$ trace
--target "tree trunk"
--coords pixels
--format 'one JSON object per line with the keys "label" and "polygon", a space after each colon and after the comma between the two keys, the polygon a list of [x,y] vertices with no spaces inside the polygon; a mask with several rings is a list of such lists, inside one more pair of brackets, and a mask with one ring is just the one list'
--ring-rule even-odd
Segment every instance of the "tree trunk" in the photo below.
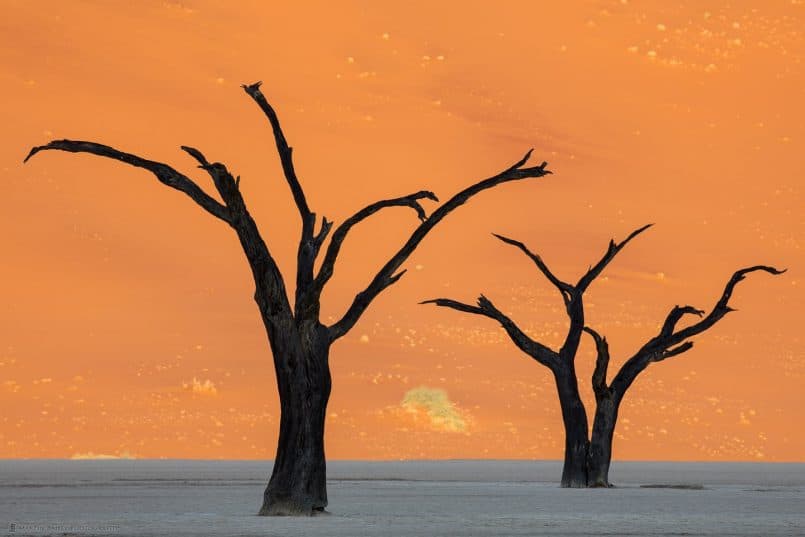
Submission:
{"label": "tree trunk", "polygon": [[324,444],[324,431],[327,405],[331,390],[331,379],[328,360],[330,342],[324,326],[311,322],[309,326],[270,326],[269,331],[274,357],[280,399],[281,413],[278,445],[272,473],[264,494],[264,500],[258,515],[313,515],[324,511],[328,503],[326,485],[326,468]]}
{"label": "tree trunk", "polygon": [[611,487],[608,476],[611,461],[613,436],[618,414],[619,401],[611,392],[598,399],[587,463],[588,469],[588,487]]}
{"label": "tree trunk", "polygon": [[579,394],[576,376],[571,367],[554,372],[562,413],[565,430],[565,456],[561,483],[561,487],[578,488],[583,488],[587,486],[587,460],[589,447],[587,415]]}

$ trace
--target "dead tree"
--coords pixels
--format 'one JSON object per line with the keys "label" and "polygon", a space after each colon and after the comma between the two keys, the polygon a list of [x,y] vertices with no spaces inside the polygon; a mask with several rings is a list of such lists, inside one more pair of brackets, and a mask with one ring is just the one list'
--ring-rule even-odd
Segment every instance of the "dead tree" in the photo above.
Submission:
{"label": "dead tree", "polygon": [[[426,199],[439,202],[431,191],[421,191],[405,196],[375,202],[362,209],[335,228],[318,269],[314,271],[316,260],[334,223],[323,217],[317,230],[317,216],[310,208],[294,167],[292,153],[275,112],[260,89],[260,82],[242,87],[258,105],[270,123],[284,176],[291,191],[302,222],[297,259],[295,295],[292,306],[280,271],[248,210],[239,188],[241,177],[234,177],[222,163],[208,161],[198,149],[181,146],[211,178],[222,202],[205,193],[193,180],[168,165],[150,160],[94,142],[59,140],[32,149],[25,161],[44,149],[88,153],[116,160],[152,172],[160,182],[185,194],[205,210],[231,227],[237,235],[251,269],[256,287],[254,297],[266,330],[274,362],[281,409],[278,444],[272,472],[259,514],[314,514],[327,506],[324,436],[326,408],[331,390],[331,378],[328,360],[331,345],[350,330],[377,296],[400,279],[406,271],[399,269],[429,232],[448,214],[478,193],[506,182],[541,177],[550,173],[545,162],[536,167],[525,167],[532,151],[506,170],[466,188],[439,206],[428,216],[419,201]],[[327,327],[320,320],[320,299],[323,289],[333,275],[337,256],[351,228],[377,212],[388,207],[410,207],[422,221],[402,246],[383,266],[365,288],[358,293],[342,317]]]}
{"label": "dead tree", "polygon": [[[495,234],[500,240],[519,249],[531,259],[540,271],[561,294],[569,320],[568,332],[560,349],[555,350],[530,338],[506,315],[496,308],[490,300],[483,295],[472,305],[445,298],[430,300],[424,302],[490,318],[499,322],[517,347],[551,371],[555,380],[565,429],[565,451],[561,483],[563,487],[608,487],[613,435],[620,405],[626,392],[640,373],[651,364],[684,353],[692,348],[693,342],[689,339],[710,328],[731,311],[728,302],[737,283],[749,273],[759,271],[777,274],[784,272],[768,266],[755,266],[739,270],[733,274],[712,311],[698,322],[678,330],[677,324],[684,314],[703,316],[704,312],[689,306],[675,306],[668,315],[658,335],[652,338],[627,360],[608,385],[607,372],[610,359],[607,341],[590,327],[586,326],[583,301],[585,291],[622,249],[635,237],[651,226],[647,225],[634,231],[622,242],[611,241],[605,255],[574,284],[559,279],[548,267],[539,255],[531,252],[523,243]],[[596,405],[591,437],[589,430],[587,413],[579,393],[575,362],[583,332],[590,334],[596,344],[597,356],[592,382]]]}

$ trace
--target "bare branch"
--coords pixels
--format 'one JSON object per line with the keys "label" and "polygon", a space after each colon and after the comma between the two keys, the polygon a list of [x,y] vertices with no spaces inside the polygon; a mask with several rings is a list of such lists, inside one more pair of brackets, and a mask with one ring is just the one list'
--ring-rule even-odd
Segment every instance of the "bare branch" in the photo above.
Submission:
{"label": "bare branch", "polygon": [[385,285],[384,289],[396,283],[407,272],[407,269],[404,269],[389,278],[388,279]]}
{"label": "bare branch", "polygon": [[742,269],[735,272],[727,283],[722,295],[710,313],[700,321],[668,336],[662,338],[661,344],[665,348],[676,345],[689,338],[703,332],[711,327],[728,313],[734,310],[729,305],[729,301],[736,286],[740,281],[744,280],[747,274],[758,271],[762,271],[774,275],[784,274],[785,270],[781,270],[768,266],[758,265]]}
{"label": "bare branch", "polygon": [[607,373],[610,357],[608,343],[605,337],[603,337],[591,328],[585,326],[583,330],[589,334],[593,339],[596,345],[597,355],[594,371],[592,377],[592,386],[597,400],[605,396],[609,389],[606,382],[607,377]]}
{"label": "bare branch", "polygon": [[296,175],[292,157],[292,149],[288,144],[281,127],[276,113],[259,88],[263,84],[259,81],[250,85],[241,85],[245,92],[257,103],[268,119],[272,129],[285,178],[289,186],[303,222],[303,237],[308,237],[312,235],[313,222],[311,220],[311,212],[308,206],[304,192]]}
{"label": "bare branch", "polygon": [[652,225],[648,225],[634,231],[620,244],[610,241],[609,247],[603,258],[584,275],[575,286],[562,281],[554,275],[540,257],[532,252],[521,242],[494,234],[497,238],[506,243],[517,247],[533,260],[539,269],[547,278],[561,293],[570,321],[569,330],[559,353],[567,362],[575,359],[585,325],[583,301],[583,294],[592,281],[597,277],[622,248],[636,236]]}
{"label": "bare branch", "polygon": [[688,305],[681,307],[677,305],[671,310],[664,323],[660,333],[660,337],[670,336],[673,332],[679,320],[686,314],[695,315],[699,317],[703,316],[705,312]]}
{"label": "bare branch", "polygon": [[523,167],[530,156],[530,150],[522,159],[502,172],[479,182],[461,191],[440,206],[412,232],[411,236],[395,255],[384,265],[365,289],[358,293],[342,318],[330,327],[333,335],[332,339],[339,337],[351,329],[372,301],[381,291],[387,287],[386,282],[391,275],[406,261],[424,238],[445,216],[477,194],[488,189],[507,182],[529,178],[538,178],[553,172],[546,169],[547,163],[543,162],[539,166],[528,168]]}
{"label": "bare branch", "polygon": [[198,149],[188,146],[181,145],[180,148],[187,153],[199,163],[199,168],[205,168],[210,165],[205,156]]}
{"label": "bare branch", "polygon": [[217,162],[211,164],[199,150],[188,146],[181,146],[181,149],[186,152],[196,160],[200,165],[198,167],[204,170],[210,175],[217,190],[233,215],[242,212],[245,208],[245,203],[239,191],[239,181],[234,178],[223,164]]}
{"label": "bare branch", "polygon": [[691,349],[694,345],[694,343],[690,341],[687,341],[676,347],[672,348],[666,350],[661,353],[654,355],[653,360],[655,362],[659,362],[666,359],[683,353]]}
{"label": "bare branch", "polygon": [[574,289],[573,286],[561,280],[554,275],[544,262],[539,255],[533,253],[526,247],[524,243],[493,233],[494,236],[505,243],[512,245],[518,248],[530,258],[535,263],[538,268],[553,285],[559,290],[566,305],[571,301]]}
{"label": "bare branch", "polygon": [[320,231],[314,237],[314,241],[316,245],[317,254],[319,249],[328,235],[333,225],[334,222],[328,221],[326,217],[322,217],[322,221]]}
{"label": "bare branch", "polygon": [[325,285],[333,275],[335,263],[343,243],[352,227],[384,208],[397,206],[413,208],[422,222],[428,218],[425,211],[418,200],[427,199],[439,202],[434,193],[429,191],[420,191],[409,195],[392,199],[378,201],[360,210],[337,227],[329,244],[314,284],[315,291],[319,294]]}
{"label": "bare branch", "polygon": [[451,308],[462,312],[485,316],[498,321],[518,348],[540,363],[553,370],[557,366],[558,356],[553,350],[535,341],[528,336],[507,316],[494,306],[490,300],[481,294],[477,302],[477,306],[470,305],[450,299],[442,298],[424,301],[419,304],[434,304],[438,306]]}
{"label": "bare branch", "polygon": [[436,299],[431,299],[420,302],[420,305],[430,304],[434,304],[441,307],[446,307],[454,309],[458,311],[479,315],[490,316],[483,309],[477,306],[470,305],[450,299],[444,298],[438,298]]}
{"label": "bare branch", "polygon": [[613,240],[610,241],[607,251],[598,263],[589,269],[586,274],[582,276],[576,286],[579,292],[583,293],[592,282],[627,244],[634,238],[652,226],[654,224],[648,224],[632,232],[625,240],[618,244]]}
{"label": "bare branch", "polygon": [[306,319],[318,319],[320,308],[320,294],[314,285],[313,272],[315,261],[318,256],[321,246],[331,230],[333,223],[323,216],[320,231],[308,240],[303,239],[300,243],[300,248],[298,253],[297,280],[295,308],[295,316],[297,320]]}
{"label": "bare branch", "polygon": [[[290,310],[282,276],[246,207],[239,192],[237,183],[228,172],[223,164],[217,163],[210,164],[199,150],[186,146],[181,148],[199,162],[202,168],[210,174],[227,206],[222,205],[206,194],[191,180],[167,165],[142,158],[132,154],[122,152],[108,146],[92,142],[60,140],[32,149],[26,161],[40,151],[53,149],[77,153],[88,153],[117,160],[152,172],[161,183],[183,192],[210,213],[226,222],[235,229],[248,259],[258,288],[257,300],[263,314],[269,316],[280,314],[288,314]],[[270,295],[262,295],[263,290]]]}
{"label": "bare branch", "polygon": [[310,289],[313,282],[313,271],[315,260],[321,244],[314,236],[314,231],[316,216],[309,208],[304,192],[296,174],[292,156],[293,150],[288,144],[280,124],[276,113],[260,89],[262,82],[257,82],[250,85],[242,85],[243,89],[258,105],[264,113],[271,126],[284,175],[291,191],[302,221],[302,229],[297,254],[296,288],[295,299],[295,315],[297,319],[317,314],[318,307],[309,300],[311,296]]}
{"label": "bare branch", "polygon": [[[517,170],[526,164],[531,157],[533,152],[534,148],[530,148],[520,160],[513,164],[513,165],[503,172],[504,173],[512,172]],[[544,167],[547,164],[543,162],[542,166]]]}
{"label": "bare branch", "polygon": [[229,223],[231,219],[231,215],[228,209],[207,194],[189,178],[165,164],[145,159],[136,155],[123,152],[106,145],[87,141],[55,140],[45,145],[32,148],[24,162],[43,150],[57,150],[75,153],[86,153],[108,158],[151,171],[161,183],[184,193],[209,213]]}
{"label": "bare branch", "polygon": [[757,265],[736,271],[727,283],[721,296],[711,312],[698,322],[675,332],[679,319],[685,314],[692,314],[701,316],[703,312],[690,306],[679,307],[675,306],[668,315],[659,334],[650,340],[625,362],[611,384],[613,390],[621,396],[643,370],[652,362],[658,362],[686,352],[693,347],[693,342],[686,340],[709,329],[733,309],[729,306],[729,302],[736,285],[745,278],[747,274],[758,271],[762,271],[774,275],[778,275],[786,272],[769,266]]}

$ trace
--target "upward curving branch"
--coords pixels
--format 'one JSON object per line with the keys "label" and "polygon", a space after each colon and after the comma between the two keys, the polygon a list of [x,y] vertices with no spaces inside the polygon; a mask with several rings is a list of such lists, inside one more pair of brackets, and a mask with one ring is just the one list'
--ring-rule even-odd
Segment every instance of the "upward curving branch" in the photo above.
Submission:
{"label": "upward curving branch", "polygon": [[336,260],[342,245],[352,227],[381,210],[390,207],[409,207],[415,210],[420,220],[424,222],[427,218],[427,214],[418,200],[429,199],[438,202],[439,200],[433,192],[427,191],[420,191],[409,195],[392,199],[378,201],[362,209],[339,225],[334,232],[313,285],[319,294],[333,274]]}
{"label": "upward curving branch", "polygon": [[32,148],[24,160],[24,163],[41,151],[50,150],[57,150],[75,153],[86,153],[108,158],[151,171],[161,183],[184,193],[209,213],[226,222],[231,222],[231,213],[227,208],[208,195],[193,181],[168,165],[140,157],[136,155],[120,151],[104,144],[86,141],[78,141],[66,140],[55,140],[45,145]]}
{"label": "upward curving branch", "polygon": [[735,272],[727,283],[721,296],[711,312],[700,321],[666,337],[661,339],[660,343],[666,347],[666,348],[681,343],[688,338],[696,335],[710,328],[728,313],[734,310],[729,305],[729,301],[737,284],[745,279],[746,275],[755,272],[760,271],[775,275],[783,274],[786,270],[779,270],[770,266],[758,265],[738,270]]}
{"label": "upward curving branch", "polygon": [[609,245],[603,257],[582,276],[575,286],[571,286],[572,290],[569,294],[570,299],[566,301],[566,308],[570,322],[565,341],[560,350],[560,354],[564,357],[567,362],[574,362],[585,326],[585,316],[583,298],[585,292],[589,286],[626,245],[635,237],[650,227],[651,223],[635,230],[620,244],[611,239]]}
{"label": "upward curving branch", "polygon": [[686,314],[694,315],[701,317],[705,314],[704,310],[700,310],[688,305],[686,306],[680,306],[676,305],[668,315],[661,329],[660,334],[661,337],[666,337],[672,335],[677,324],[682,317]]}
{"label": "upward curving branch", "polygon": [[445,216],[480,192],[507,182],[529,178],[537,178],[552,173],[546,169],[547,162],[543,162],[538,166],[528,168],[524,167],[531,155],[531,149],[523,158],[510,167],[496,175],[481,181],[461,191],[440,206],[413,231],[410,237],[400,249],[380,270],[365,289],[359,292],[341,319],[329,327],[331,340],[341,337],[352,328],[371,302],[385,289],[397,281],[402,274],[394,274],[408,258],[424,238]]}
{"label": "upward curving branch", "polygon": [[467,313],[479,315],[498,321],[518,348],[540,363],[553,370],[557,365],[558,356],[556,352],[530,338],[512,320],[493,305],[484,295],[480,295],[477,301],[477,306],[470,305],[450,299],[441,298],[424,301],[419,304],[434,304],[442,307],[446,307]]}
{"label": "upward curving branch", "polygon": [[612,389],[621,397],[641,372],[654,362],[658,362],[685,352],[693,347],[693,342],[688,339],[701,333],[712,327],[728,313],[734,311],[729,305],[729,301],[737,284],[745,278],[747,274],[760,271],[775,275],[783,274],[786,270],[779,270],[771,266],[757,265],[736,271],[727,283],[721,296],[710,313],[697,322],[680,330],[676,330],[676,325],[684,314],[693,314],[701,317],[705,313],[690,306],[675,306],[669,313],[664,322],[659,334],[650,340],[642,347],[628,360],[624,364],[612,382]]}
{"label": "upward curving branch", "polygon": [[583,293],[595,279],[627,244],[634,238],[652,226],[654,224],[648,224],[633,231],[626,239],[619,243],[615,243],[614,239],[610,241],[608,248],[603,257],[582,276],[576,285],[579,292]]}

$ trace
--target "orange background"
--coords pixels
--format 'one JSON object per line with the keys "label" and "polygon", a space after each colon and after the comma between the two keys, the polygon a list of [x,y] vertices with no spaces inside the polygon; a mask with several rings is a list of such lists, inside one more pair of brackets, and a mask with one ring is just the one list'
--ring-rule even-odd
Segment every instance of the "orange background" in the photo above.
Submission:
{"label": "orange background", "polygon": [[[616,365],[652,335],[674,303],[711,308],[733,270],[760,262],[790,269],[783,277],[754,274],[739,286],[732,304],[738,310],[697,340],[693,351],[648,369],[624,402],[615,448],[616,459],[803,461],[803,281],[803,68],[805,7],[800,0],[722,3],[629,1],[404,3],[188,2],[4,2],[0,26],[2,229],[0,236],[0,457],[119,456],[205,458],[271,458],[279,414],[271,360],[256,308],[250,272],[229,228],[143,171],[82,154],[44,153],[22,166],[29,147],[59,138],[92,139],[174,165],[212,192],[211,184],[177,146],[194,145],[241,176],[241,188],[291,286],[298,220],[265,119],[238,85],[259,80],[280,115],[313,211],[339,222],[369,202],[429,188],[445,199],[460,188],[507,167],[533,146],[536,163],[547,159],[555,176],[507,185],[479,196],[439,225],[407,263],[409,274],[375,302],[354,330],[334,346],[331,358],[334,380],[327,434],[329,458],[560,458],[562,444],[559,410],[549,372],[516,350],[493,321],[416,303],[439,295],[469,301],[483,291],[535,338],[556,347],[567,324],[559,296],[523,255],[490,237],[492,230],[525,241],[564,279],[574,280],[602,255],[608,241],[650,221],[657,224],[622,253],[587,294],[589,324],[608,336]],[[324,318],[334,320],[418,222],[412,211],[391,208],[350,234],[324,298]],[[585,339],[578,366],[588,401],[593,348]]]}

